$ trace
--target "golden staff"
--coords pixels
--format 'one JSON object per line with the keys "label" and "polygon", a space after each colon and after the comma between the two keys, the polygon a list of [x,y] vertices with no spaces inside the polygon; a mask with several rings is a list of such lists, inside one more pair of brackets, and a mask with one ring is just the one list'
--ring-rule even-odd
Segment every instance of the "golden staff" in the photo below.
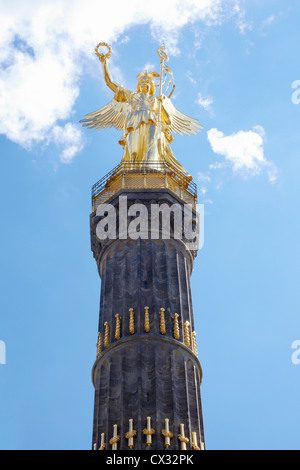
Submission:
{"label": "golden staff", "polygon": [[[160,49],[157,50],[158,55],[160,58],[160,71],[159,90],[159,97],[163,96],[162,95],[163,76],[164,62],[167,62],[169,59],[168,55],[166,54],[165,49],[166,49],[164,44],[162,44]],[[158,116],[158,121],[161,122],[161,101],[159,101]]]}

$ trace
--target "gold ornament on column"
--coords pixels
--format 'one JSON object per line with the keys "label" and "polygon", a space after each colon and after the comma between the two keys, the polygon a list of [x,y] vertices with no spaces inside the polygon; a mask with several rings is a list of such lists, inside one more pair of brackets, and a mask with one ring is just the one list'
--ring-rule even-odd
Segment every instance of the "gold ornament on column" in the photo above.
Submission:
{"label": "gold ornament on column", "polygon": [[195,355],[198,356],[197,349],[196,334],[195,330],[194,332],[193,330],[192,337],[192,348]]}
{"label": "gold ornament on column", "polygon": [[184,342],[187,347],[190,347],[191,342],[190,339],[190,324],[187,320],[184,324]]}
{"label": "gold ornament on column", "polygon": [[148,333],[150,332],[150,324],[149,311],[149,307],[145,307],[145,322],[144,324],[145,332]]}
{"label": "gold ornament on column", "polygon": [[152,435],[155,434],[155,430],[152,428],[151,427],[151,417],[147,417],[147,429],[146,427],[143,431],[143,434],[146,435],[146,442],[147,446],[151,446],[152,442]]}
{"label": "gold ornament on column", "polygon": [[186,445],[189,441],[189,440],[186,436],[185,438],[184,424],[180,424],[180,433],[178,434],[178,438],[181,444],[180,446],[180,450],[187,450],[187,446]]}
{"label": "gold ornament on column", "polygon": [[118,443],[120,439],[120,435],[116,434],[118,433],[118,427],[116,423],[113,427],[113,437],[109,440],[111,446],[112,444],[112,450],[117,450],[118,448]]}
{"label": "gold ornament on column", "polygon": [[101,353],[102,340],[102,336],[100,332],[98,332],[98,339],[96,347],[97,345],[97,357],[99,357]]}
{"label": "gold ornament on column", "polygon": [[121,335],[121,318],[119,314],[117,314],[115,315],[116,321],[115,338],[117,340],[119,340]]}
{"label": "gold ornament on column", "polygon": [[178,340],[180,338],[179,323],[178,318],[179,316],[176,312],[175,315],[172,317],[174,322],[173,329],[174,338]]}
{"label": "gold ornament on column", "polygon": [[130,308],[129,311],[130,313],[129,328],[130,333],[133,334],[135,333],[135,328],[134,317],[134,313],[133,308]]}
{"label": "gold ornament on column", "polygon": [[165,429],[162,430],[162,433],[165,439],[164,447],[167,448],[171,447],[170,446],[170,440],[173,436],[173,434],[169,429],[169,419],[166,418],[165,421]]}
{"label": "gold ornament on column", "polygon": [[101,436],[101,442],[99,450],[101,450],[101,451],[106,449],[105,434],[106,433],[102,433]]}
{"label": "gold ornament on column", "polygon": [[165,317],[164,313],[165,309],[163,308],[161,308],[160,311],[160,333],[164,335],[166,334],[166,330]]}
{"label": "gold ornament on column", "polygon": [[109,345],[110,340],[109,336],[110,330],[110,324],[107,322],[104,323],[105,328],[104,345],[106,347],[110,346]]}
{"label": "gold ornament on column", "polygon": [[198,447],[197,438],[197,434],[196,432],[192,432],[192,446],[193,450],[201,450],[199,446]]}
{"label": "gold ornament on column", "polygon": [[137,431],[133,429],[133,419],[129,419],[129,431],[125,434],[125,438],[128,439],[128,446],[129,448],[133,448],[134,446],[134,439],[133,439],[136,435],[136,433]]}

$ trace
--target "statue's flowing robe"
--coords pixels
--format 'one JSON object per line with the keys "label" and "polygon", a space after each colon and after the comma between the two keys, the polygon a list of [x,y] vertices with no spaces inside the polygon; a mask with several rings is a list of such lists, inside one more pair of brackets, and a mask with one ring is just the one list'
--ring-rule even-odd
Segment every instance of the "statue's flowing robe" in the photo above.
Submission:
{"label": "statue's flowing robe", "polygon": [[168,163],[175,171],[180,173],[190,180],[192,178],[181,164],[176,159],[168,142],[173,138],[167,133],[167,127],[169,120],[168,113],[162,102],[161,111],[162,122],[158,123],[158,100],[148,94],[129,92],[123,88],[119,88],[116,93],[114,99],[119,102],[125,101],[129,104],[129,108],[123,131],[123,136],[120,142],[124,147],[122,163],[131,164],[149,164],[149,168],[158,170],[163,169],[163,163]]}
{"label": "statue's flowing robe", "polygon": [[[173,138],[171,134],[176,133],[189,135],[197,133],[201,128],[196,120],[185,115],[177,110],[173,105],[170,99],[163,95],[160,100],[147,93],[131,92],[120,86],[116,91],[113,99],[102,108],[89,114],[81,121],[85,127],[98,129],[103,128],[114,127],[124,132],[119,142],[124,148],[122,161],[115,173],[119,173],[124,165],[129,171],[141,168],[159,171],[163,171],[167,168],[183,178],[183,183],[187,185],[192,178],[182,165],[176,159],[170,147]],[[159,116],[159,105],[160,107],[160,120]]]}

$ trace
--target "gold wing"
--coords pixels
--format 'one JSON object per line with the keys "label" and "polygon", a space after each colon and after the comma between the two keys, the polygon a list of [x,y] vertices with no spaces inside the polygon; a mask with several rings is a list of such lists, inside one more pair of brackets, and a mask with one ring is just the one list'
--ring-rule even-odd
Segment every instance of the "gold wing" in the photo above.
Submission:
{"label": "gold wing", "polygon": [[85,116],[85,119],[80,120],[80,123],[85,127],[98,129],[103,128],[114,127],[119,130],[123,129],[128,112],[129,105],[125,102],[119,102],[113,98],[109,103],[102,108]]}
{"label": "gold wing", "polygon": [[187,116],[176,109],[172,103],[170,99],[164,96],[162,103],[163,110],[166,112],[166,124],[169,132],[172,133],[184,134],[186,135],[195,134],[198,132],[200,132],[203,127],[198,124],[198,120]]}

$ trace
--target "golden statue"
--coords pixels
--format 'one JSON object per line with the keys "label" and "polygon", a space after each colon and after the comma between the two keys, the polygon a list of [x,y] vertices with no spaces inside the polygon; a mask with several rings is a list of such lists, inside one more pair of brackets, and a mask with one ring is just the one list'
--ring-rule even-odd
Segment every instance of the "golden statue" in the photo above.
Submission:
{"label": "golden statue", "polygon": [[[196,119],[191,118],[176,110],[170,99],[175,87],[172,72],[165,64],[168,59],[164,45],[157,51],[160,58],[160,74],[153,71],[144,71],[137,76],[138,82],[136,92],[132,92],[117,84],[112,80],[108,65],[108,60],[111,54],[111,47],[105,43],[100,43],[95,49],[97,55],[102,62],[104,78],[107,85],[114,93],[113,99],[104,107],[88,115],[81,121],[85,127],[98,129],[110,127],[114,127],[124,132],[119,142],[124,149],[121,165],[125,164],[127,168],[141,167],[145,164],[158,171],[166,164],[181,174],[188,180],[193,179],[175,157],[171,149],[170,144],[173,140],[172,134],[176,133],[190,135],[200,131],[201,127]],[[172,76],[169,85],[173,80],[173,88],[168,97],[162,94],[163,79],[167,72]],[[105,46],[109,49],[107,54],[99,53],[99,47]],[[155,86],[159,86],[158,96],[155,97]],[[154,79],[159,79],[159,85],[155,85]]]}

